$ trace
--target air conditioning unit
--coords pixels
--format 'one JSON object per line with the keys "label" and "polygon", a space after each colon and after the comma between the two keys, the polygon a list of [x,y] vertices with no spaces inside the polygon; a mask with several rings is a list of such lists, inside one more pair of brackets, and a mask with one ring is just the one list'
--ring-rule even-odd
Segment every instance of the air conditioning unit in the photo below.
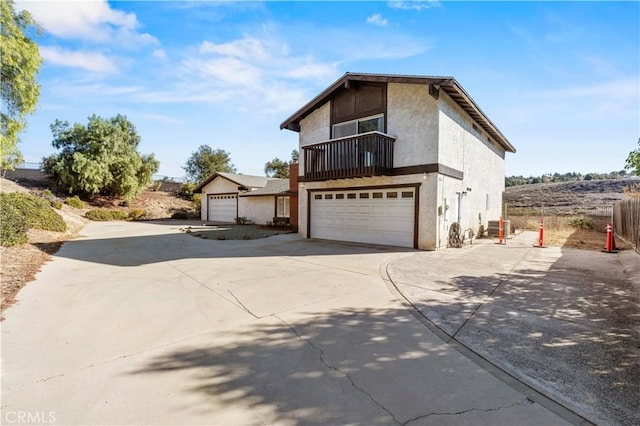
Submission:
{"label": "air conditioning unit", "polygon": [[[487,235],[490,237],[499,237],[499,220],[490,220],[488,222]],[[505,239],[506,238],[510,237],[511,227],[510,220],[505,220],[504,223],[503,235]]]}

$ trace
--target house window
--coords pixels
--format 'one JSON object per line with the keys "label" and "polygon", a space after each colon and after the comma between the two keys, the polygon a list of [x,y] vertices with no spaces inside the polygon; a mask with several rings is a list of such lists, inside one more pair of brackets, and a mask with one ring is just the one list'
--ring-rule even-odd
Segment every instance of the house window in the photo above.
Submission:
{"label": "house window", "polygon": [[354,193],[348,193],[347,196],[348,199],[354,199],[356,198],[356,194]]}
{"label": "house window", "polygon": [[322,199],[322,194],[315,194],[314,197],[314,199],[318,200]]}
{"label": "house window", "polygon": [[381,192],[375,192],[372,194],[374,199],[384,198],[383,197],[383,193]]}
{"label": "house window", "polygon": [[286,218],[290,217],[290,197],[288,196],[278,196],[277,199],[276,206],[277,204],[276,211],[276,217],[281,217]]}
{"label": "house window", "polygon": [[359,134],[375,131],[384,132],[384,114],[379,114],[379,115],[362,118],[340,123],[333,125],[333,139]]}
{"label": "house window", "polygon": [[344,199],[344,194],[336,194],[336,199]]}
{"label": "house window", "polygon": [[369,193],[360,193],[359,196],[362,199],[368,199],[369,197]]}
{"label": "house window", "polygon": [[411,191],[403,191],[401,195],[402,195],[402,198],[413,198],[413,192]]}
{"label": "house window", "polygon": [[323,198],[328,199],[333,199],[333,194],[325,194],[325,197]]}
{"label": "house window", "polygon": [[387,192],[387,198],[397,198],[397,192]]}

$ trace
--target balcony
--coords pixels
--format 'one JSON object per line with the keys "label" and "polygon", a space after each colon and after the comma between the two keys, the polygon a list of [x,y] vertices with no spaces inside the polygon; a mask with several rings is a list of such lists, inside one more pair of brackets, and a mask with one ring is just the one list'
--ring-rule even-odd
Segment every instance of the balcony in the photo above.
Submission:
{"label": "balcony", "polygon": [[383,175],[389,175],[393,168],[393,146],[395,138],[376,131],[332,140],[308,146],[302,147],[304,163],[304,179],[308,181],[315,181]]}

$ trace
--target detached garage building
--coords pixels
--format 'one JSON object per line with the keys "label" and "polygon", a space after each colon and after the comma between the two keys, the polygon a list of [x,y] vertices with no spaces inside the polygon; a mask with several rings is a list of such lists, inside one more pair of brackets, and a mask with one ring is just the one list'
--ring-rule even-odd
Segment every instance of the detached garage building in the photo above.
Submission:
{"label": "detached garage building", "polygon": [[477,231],[501,215],[505,153],[516,150],[454,78],[347,73],[282,123],[281,128],[299,132],[299,233],[305,237],[390,245],[434,250],[447,247],[449,228],[456,222],[461,229]]}
{"label": "detached garage building", "polygon": [[291,192],[289,191],[290,183],[289,179],[283,179],[219,172],[213,174],[196,188],[193,192],[202,194],[201,205],[201,220],[224,223],[235,223],[237,217],[243,217],[257,224],[264,224],[274,221],[274,218],[289,219],[290,215]]}

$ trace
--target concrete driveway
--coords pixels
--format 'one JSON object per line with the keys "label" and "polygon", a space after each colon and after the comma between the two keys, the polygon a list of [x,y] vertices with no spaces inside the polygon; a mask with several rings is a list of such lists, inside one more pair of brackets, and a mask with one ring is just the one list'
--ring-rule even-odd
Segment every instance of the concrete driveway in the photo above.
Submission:
{"label": "concrete driveway", "polygon": [[632,249],[613,254],[582,250],[553,248],[533,248],[536,233],[525,233],[501,246],[490,240],[479,240],[472,246],[437,253],[418,252],[395,258],[387,267],[389,277],[403,295],[428,319],[427,323],[446,340],[456,344],[461,344],[597,424],[638,425],[640,421],[638,407],[640,384],[640,258]]}
{"label": "concrete driveway", "polygon": [[448,424],[560,424],[580,420],[518,383],[506,384],[440,339],[411,314],[381,276],[380,269],[404,253],[396,249],[302,240],[293,234],[252,241],[201,240],[181,233],[175,223],[134,223],[112,222],[88,224],[80,238],[67,243],[19,295],[17,305],[7,310],[2,327],[2,423],[7,424],[32,423],[61,424],[397,424],[405,425]]}

